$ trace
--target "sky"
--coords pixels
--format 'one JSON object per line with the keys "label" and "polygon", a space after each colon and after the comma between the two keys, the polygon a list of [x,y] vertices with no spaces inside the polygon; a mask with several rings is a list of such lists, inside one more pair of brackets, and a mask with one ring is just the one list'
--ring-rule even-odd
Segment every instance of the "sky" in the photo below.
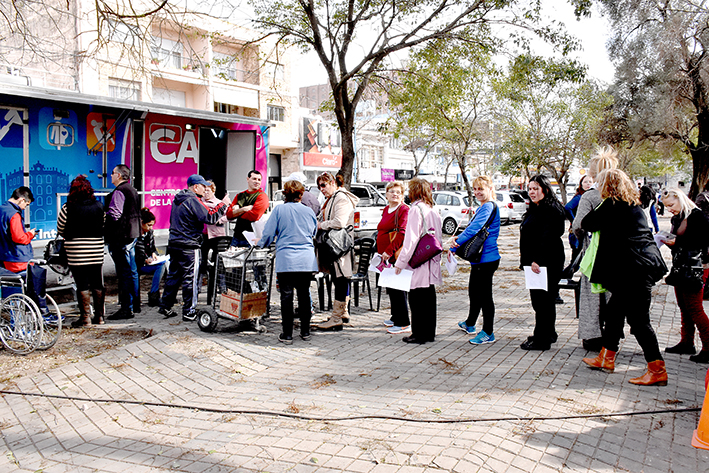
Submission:
{"label": "sky", "polygon": [[[592,18],[585,18],[577,21],[573,13],[573,7],[563,0],[551,0],[553,6],[549,8],[549,14],[558,20],[565,23],[568,31],[572,32],[581,42],[582,49],[576,56],[579,60],[587,65],[589,76],[607,83],[611,82],[613,78],[614,68],[608,57],[605,46],[609,36],[609,27],[606,21],[594,10]],[[293,83],[296,88],[325,83],[327,81],[326,74],[316,54],[310,53],[299,57],[296,61],[292,72],[293,76]],[[546,48],[540,46],[538,52],[544,54]]]}

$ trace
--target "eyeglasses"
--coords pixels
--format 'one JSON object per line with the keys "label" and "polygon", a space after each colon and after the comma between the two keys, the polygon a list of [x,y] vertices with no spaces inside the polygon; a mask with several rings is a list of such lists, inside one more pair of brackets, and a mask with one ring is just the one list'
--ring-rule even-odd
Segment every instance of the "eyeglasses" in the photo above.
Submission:
{"label": "eyeglasses", "polygon": [[403,192],[396,190],[398,191],[392,190],[388,190],[387,193],[394,195],[401,195],[402,193]]}
{"label": "eyeglasses", "polygon": [[329,183],[323,182],[318,185],[319,188],[325,188],[328,184]]}

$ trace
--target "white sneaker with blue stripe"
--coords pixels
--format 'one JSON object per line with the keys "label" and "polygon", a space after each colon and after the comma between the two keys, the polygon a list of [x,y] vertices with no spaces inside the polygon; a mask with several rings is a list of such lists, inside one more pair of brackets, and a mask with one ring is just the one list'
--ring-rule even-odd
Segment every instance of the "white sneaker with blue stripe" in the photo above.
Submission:
{"label": "white sneaker with blue stripe", "polygon": [[474,338],[469,340],[470,343],[476,345],[487,344],[494,343],[496,340],[493,334],[488,334],[482,329]]}

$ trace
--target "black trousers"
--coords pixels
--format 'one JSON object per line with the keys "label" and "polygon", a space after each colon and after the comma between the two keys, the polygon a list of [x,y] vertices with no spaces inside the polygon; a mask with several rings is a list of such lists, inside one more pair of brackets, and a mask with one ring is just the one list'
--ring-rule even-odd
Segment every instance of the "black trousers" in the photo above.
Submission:
{"label": "black trousers", "polygon": [[200,252],[199,248],[182,248],[168,247],[167,253],[170,257],[169,271],[165,281],[163,295],[160,302],[162,308],[170,309],[175,304],[179,288],[182,287],[183,306],[182,310],[184,315],[196,306],[199,287],[197,283],[200,258]]}
{"label": "black trousers", "polygon": [[333,279],[334,293],[334,300],[344,302],[346,301],[346,297],[350,295],[350,279],[345,277],[339,277]]}
{"label": "black trousers", "polygon": [[93,265],[69,265],[72,274],[75,282],[77,291],[94,290],[104,290],[104,282],[102,269],[103,265],[101,264],[95,264]]}
{"label": "black trousers", "polygon": [[280,289],[281,311],[283,335],[292,336],[293,330],[294,311],[293,304],[294,293],[297,293],[299,303],[298,310],[298,316],[301,321],[301,335],[305,335],[309,334],[310,321],[311,317],[310,290],[310,284],[312,277],[312,272],[282,272],[277,274]]}
{"label": "black trousers", "polygon": [[412,337],[418,340],[425,341],[435,341],[436,321],[437,316],[436,312],[437,306],[435,287],[433,284],[428,287],[422,288],[411,289],[409,293],[409,300],[411,312],[411,321]]}
{"label": "black trousers", "polygon": [[555,301],[558,294],[558,287],[560,276],[560,272],[547,266],[547,291],[541,290],[530,290],[530,296],[533,308],[535,312],[535,327],[533,335],[535,340],[541,344],[550,344],[556,342],[558,336],[555,329],[556,311],[556,305]]}
{"label": "black trousers", "polygon": [[619,342],[623,335],[623,330],[626,319],[633,335],[644,352],[645,361],[649,362],[663,359],[661,355],[656,335],[651,325],[649,311],[652,297],[651,292],[652,286],[641,282],[628,281],[623,287],[609,288],[611,295],[606,307],[607,314],[606,327],[603,337],[603,347],[610,351],[617,352],[619,347]]}
{"label": "black trousers", "polygon": [[493,297],[493,276],[499,265],[499,260],[496,261],[471,265],[468,291],[470,303],[469,314],[465,324],[471,327],[475,325],[481,311],[483,316],[483,329],[488,335],[493,334],[495,307]]}
{"label": "black trousers", "polygon": [[387,288],[386,291],[389,297],[391,308],[391,320],[394,324],[394,326],[405,327],[410,325],[408,302],[408,296],[407,292],[391,288]]}

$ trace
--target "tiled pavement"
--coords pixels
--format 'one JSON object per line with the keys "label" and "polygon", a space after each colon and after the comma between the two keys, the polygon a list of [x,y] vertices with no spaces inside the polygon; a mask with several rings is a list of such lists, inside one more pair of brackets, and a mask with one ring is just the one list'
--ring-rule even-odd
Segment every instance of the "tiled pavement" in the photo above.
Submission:
{"label": "tiled pavement", "polygon": [[[216,334],[201,333],[195,324],[163,321],[155,310],[145,310],[135,324],[155,329],[155,336],[111,352],[38,375],[20,378],[1,389],[71,397],[151,402],[157,405],[5,395],[0,400],[0,471],[87,472],[91,471],[282,472],[554,472],[558,471],[709,472],[709,451],[698,450],[689,445],[700,413],[684,409],[700,407],[704,396],[703,381],[707,366],[689,362],[686,356],[666,356],[670,380],[667,387],[635,387],[627,379],[641,374],[646,364],[632,335],[622,345],[613,375],[589,370],[580,361],[587,354],[577,337],[571,292],[561,293],[568,302],[558,308],[559,341],[548,352],[525,352],[518,347],[532,331],[533,317],[516,259],[516,227],[504,227],[502,267],[496,274],[496,344],[474,347],[455,325],[468,312],[467,273],[448,278],[438,294],[438,333],[435,343],[413,347],[386,333],[381,323],[389,311],[367,312],[368,301],[353,310],[352,326],[339,333],[316,333],[308,343],[297,338],[291,347],[278,343],[278,309],[265,334],[238,333],[224,320]],[[672,291],[665,285],[655,287],[652,317],[662,348],[678,340],[679,318]],[[610,414],[673,410],[678,412],[615,416]]]}

